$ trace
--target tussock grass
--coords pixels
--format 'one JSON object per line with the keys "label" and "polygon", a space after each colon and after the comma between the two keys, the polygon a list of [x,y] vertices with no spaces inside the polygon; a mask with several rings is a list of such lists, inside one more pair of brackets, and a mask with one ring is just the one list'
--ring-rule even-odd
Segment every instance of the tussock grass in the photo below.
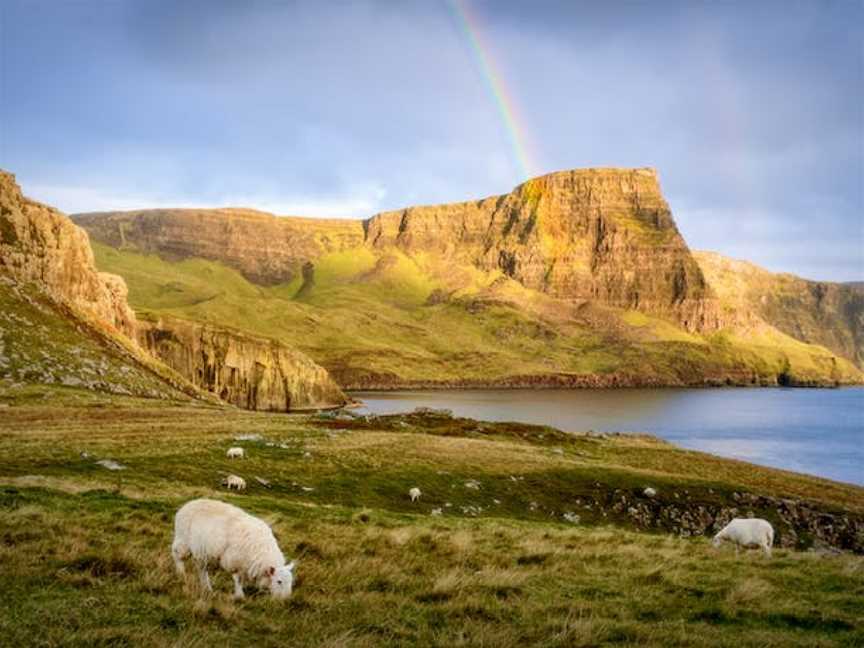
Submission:
{"label": "tussock grass", "polygon": [[[646,474],[684,492],[709,482],[715,490],[742,488],[734,473],[665,444],[623,437],[554,439],[565,454],[553,454],[537,430],[502,427],[474,439],[437,433],[435,426],[332,429],[315,416],[279,416],[131,399],[75,402],[67,392],[59,409],[42,400],[15,401],[0,417],[0,633],[4,645],[83,646],[116,645],[155,646],[593,646],[597,645],[728,646],[853,646],[864,641],[860,602],[864,593],[864,557],[777,549],[771,561],[754,552],[713,551],[706,539],[629,531],[610,518],[569,525],[548,513],[571,507],[574,493],[601,480],[605,485],[643,484]],[[299,561],[295,596],[281,604],[254,590],[243,603],[231,600],[230,576],[215,574],[215,595],[204,596],[193,576],[176,576],[169,552],[174,511],[195,496],[217,496],[269,520],[286,555]],[[817,480],[803,482],[813,495],[861,498],[860,490]],[[218,487],[218,475],[227,470],[247,476],[249,491],[229,494]],[[112,457],[129,467],[115,473],[92,465],[94,458]],[[230,463],[223,455],[229,445],[244,445],[250,458]],[[639,462],[639,453],[659,455],[648,474],[627,466]],[[418,483],[424,493],[413,505],[406,491]],[[268,489],[248,479],[255,474],[271,481]],[[241,434],[261,434],[261,440],[235,441]],[[484,506],[477,516],[459,506]],[[477,490],[464,487],[471,478],[481,483]],[[436,506],[444,510],[442,517],[428,514]]]}

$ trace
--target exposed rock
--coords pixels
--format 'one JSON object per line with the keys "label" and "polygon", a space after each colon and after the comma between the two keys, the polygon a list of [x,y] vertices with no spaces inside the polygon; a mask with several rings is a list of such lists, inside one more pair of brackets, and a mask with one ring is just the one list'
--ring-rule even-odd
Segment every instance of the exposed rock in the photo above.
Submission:
{"label": "exposed rock", "polygon": [[723,324],[714,296],[675,225],[653,169],[584,169],[554,173],[530,180],[508,194],[471,202],[411,208],[376,215],[365,224],[367,244],[379,249],[395,246],[409,253],[425,252],[487,270],[497,269],[526,286],[559,297],[577,300],[594,300],[617,307],[636,309],[674,319],[690,330],[714,330]]}
{"label": "exposed rock", "polygon": [[864,369],[864,292],[858,284],[852,283],[847,284],[811,281],[787,273],[772,273],[752,263],[729,258],[713,252],[696,252],[695,256],[706,277],[724,303],[742,312],[751,311],[766,322],[792,337],[810,343],[822,345]]}
{"label": "exposed rock", "polygon": [[122,212],[76,214],[74,220],[89,231],[94,239],[114,247],[132,246],[144,253],[155,253],[169,260],[197,257],[221,262],[238,270],[249,280],[262,285],[272,285],[290,281],[299,274],[304,264],[328,252],[358,246],[363,242],[362,222],[355,220],[278,217],[251,209],[224,209],[159,209]]}
{"label": "exposed rock", "polygon": [[0,271],[19,281],[36,283],[52,297],[101,322],[109,324],[130,337],[134,335],[135,317],[126,300],[126,285],[121,277],[96,271],[87,233],[56,209],[24,197],[12,174],[0,170]]}
{"label": "exposed rock", "polygon": [[141,322],[139,328],[139,342],[159,359],[198,386],[237,406],[255,410],[282,411],[343,406],[348,400],[326,371],[303,354],[274,341],[177,319],[162,318],[156,322]]}

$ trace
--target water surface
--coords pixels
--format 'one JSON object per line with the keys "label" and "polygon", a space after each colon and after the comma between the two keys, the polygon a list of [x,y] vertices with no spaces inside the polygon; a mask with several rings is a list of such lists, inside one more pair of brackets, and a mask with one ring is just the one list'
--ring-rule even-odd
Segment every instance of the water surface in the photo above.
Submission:
{"label": "water surface", "polygon": [[835,389],[786,389],[782,388],[562,390],[498,390],[355,392],[351,394],[365,402],[365,411],[379,414],[410,411],[419,406],[451,409],[458,416],[501,421],[506,420],[549,425],[568,431],[624,431],[647,432],[685,447],[756,463],[864,485],[864,387]]}

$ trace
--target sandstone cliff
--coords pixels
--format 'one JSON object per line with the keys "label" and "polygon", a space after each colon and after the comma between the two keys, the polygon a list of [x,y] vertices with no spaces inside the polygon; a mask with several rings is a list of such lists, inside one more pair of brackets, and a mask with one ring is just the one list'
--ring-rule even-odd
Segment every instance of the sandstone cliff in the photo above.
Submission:
{"label": "sandstone cliff", "polygon": [[107,323],[126,335],[134,335],[135,317],[126,300],[126,286],[122,278],[97,271],[86,232],[72,223],[65,215],[55,209],[24,197],[12,174],[0,170],[0,272],[22,282],[34,282],[55,299],[102,323]]}
{"label": "sandstone cliff", "polygon": [[218,261],[241,272],[250,281],[262,285],[272,285],[291,281],[299,272],[305,262],[328,252],[357,246],[362,243],[363,232],[359,221],[287,217],[279,217],[247,209],[159,209],[124,212],[74,214],[73,220],[89,231],[94,239],[116,248],[129,247],[145,253],[155,253],[168,260],[175,260],[194,257]]}
{"label": "sandstone cliff", "polygon": [[474,202],[412,208],[379,214],[365,223],[367,244],[382,250],[392,245],[409,253],[428,252],[487,270],[497,269],[529,288],[570,300],[591,300],[619,308],[634,309],[674,319],[689,330],[714,330],[723,325],[712,293],[673,220],[653,169],[586,169],[549,174],[526,182],[509,194]]}
{"label": "sandstone cliff", "polygon": [[199,387],[215,394],[225,401],[247,409],[273,411],[283,411],[335,407],[344,405],[348,400],[326,371],[303,354],[274,341],[172,318],[161,318],[153,322],[142,320],[139,325],[139,342],[155,356]]}
{"label": "sandstone cliff", "polygon": [[729,258],[713,252],[695,252],[696,259],[712,286],[726,305],[737,310],[753,312],[764,321],[796,339],[821,345],[856,363],[859,368],[864,368],[864,294],[855,283],[846,284],[812,281],[784,273],[772,273],[752,263]]}
{"label": "sandstone cliff", "polygon": [[586,169],[549,174],[522,184],[508,194],[471,202],[411,208],[378,214],[365,221],[278,218],[248,210],[154,210],[74,215],[75,221],[88,230],[94,239],[113,247],[155,253],[168,260],[196,257],[219,261],[234,268],[256,284],[270,285],[293,280],[305,267],[312,276],[316,259],[327,253],[365,245],[382,254],[393,247],[413,256],[426,255],[488,271],[498,270],[528,287],[562,299],[594,301],[619,308],[634,309],[673,319],[688,330],[711,331],[731,322],[722,318],[712,292],[675,225],[653,169]]}

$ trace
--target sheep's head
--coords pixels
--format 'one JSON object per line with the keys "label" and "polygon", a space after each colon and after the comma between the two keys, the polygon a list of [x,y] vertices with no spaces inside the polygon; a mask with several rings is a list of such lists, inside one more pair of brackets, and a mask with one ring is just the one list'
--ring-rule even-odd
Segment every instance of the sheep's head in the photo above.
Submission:
{"label": "sheep's head", "polygon": [[716,534],[712,540],[712,544],[714,548],[719,548],[722,542],[722,538],[720,534]]}
{"label": "sheep's head", "polygon": [[268,571],[270,579],[270,591],[272,596],[277,599],[284,599],[291,596],[294,582],[294,572],[295,562],[292,562],[287,565],[280,567],[270,567]]}

